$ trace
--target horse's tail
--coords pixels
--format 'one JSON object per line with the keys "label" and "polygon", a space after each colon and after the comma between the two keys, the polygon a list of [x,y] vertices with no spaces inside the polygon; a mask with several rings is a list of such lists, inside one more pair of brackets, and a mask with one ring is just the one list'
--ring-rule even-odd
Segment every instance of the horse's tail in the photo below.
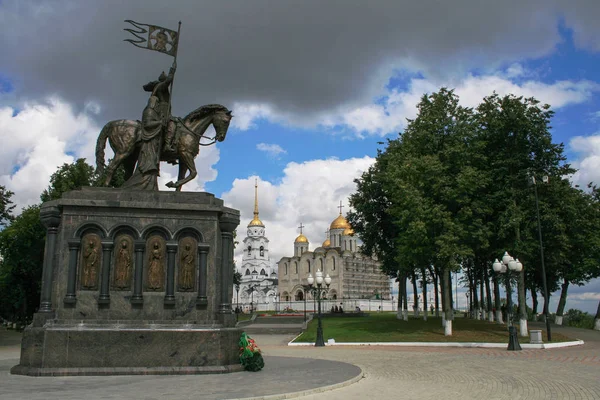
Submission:
{"label": "horse's tail", "polygon": [[104,170],[105,166],[105,152],[106,142],[110,133],[113,124],[109,121],[102,129],[97,140],[95,153],[96,159],[96,171],[98,174],[102,174]]}

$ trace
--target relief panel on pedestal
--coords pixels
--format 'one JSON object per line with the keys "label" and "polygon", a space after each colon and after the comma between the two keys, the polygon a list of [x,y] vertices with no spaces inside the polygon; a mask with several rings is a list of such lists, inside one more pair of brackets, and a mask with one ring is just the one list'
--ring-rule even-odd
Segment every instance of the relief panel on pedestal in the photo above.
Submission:
{"label": "relief panel on pedestal", "polygon": [[165,283],[166,259],[166,242],[162,236],[155,235],[148,238],[146,245],[145,269],[146,273],[146,291],[164,291]]}
{"label": "relief panel on pedestal", "polygon": [[94,233],[90,233],[83,236],[81,243],[80,274],[80,290],[98,290],[98,285],[100,272],[100,268],[102,260],[102,253],[101,240],[100,236]]}
{"label": "relief panel on pedestal", "polygon": [[178,242],[177,273],[177,290],[181,292],[190,292],[195,291],[195,285],[197,273],[198,249],[197,241],[191,237],[184,237]]}
{"label": "relief panel on pedestal", "polygon": [[129,235],[124,234],[117,236],[114,247],[113,270],[112,288],[115,290],[131,290],[131,286],[134,262],[133,250],[134,243],[133,238]]}

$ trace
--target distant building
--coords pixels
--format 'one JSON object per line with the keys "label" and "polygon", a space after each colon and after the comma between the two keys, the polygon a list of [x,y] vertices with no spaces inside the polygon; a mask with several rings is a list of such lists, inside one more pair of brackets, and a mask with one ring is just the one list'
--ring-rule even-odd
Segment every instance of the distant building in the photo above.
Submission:
{"label": "distant building", "polygon": [[276,271],[272,266],[269,256],[268,245],[269,241],[265,235],[265,226],[259,218],[258,203],[257,183],[255,183],[255,192],[254,217],[247,227],[247,236],[243,241],[243,253],[241,265],[236,266],[236,271],[242,275],[238,293],[238,288],[234,287],[232,304],[233,303],[235,307],[239,306],[243,309],[257,308],[259,304],[273,304],[277,291],[278,280]]}
{"label": "distant building", "polygon": [[302,223],[300,227],[300,234],[294,241],[294,256],[284,257],[278,262],[279,292],[281,301],[297,301],[304,300],[304,294],[303,285],[307,285],[307,278],[310,273],[314,277],[317,270],[321,270],[325,277],[328,273],[332,280],[329,293],[325,296],[329,299],[391,299],[389,279],[381,270],[381,263],[374,258],[365,256],[361,253],[353,230],[341,212],[340,203],[340,214],[331,224],[325,241],[312,252],[309,248],[309,241],[302,233]]}

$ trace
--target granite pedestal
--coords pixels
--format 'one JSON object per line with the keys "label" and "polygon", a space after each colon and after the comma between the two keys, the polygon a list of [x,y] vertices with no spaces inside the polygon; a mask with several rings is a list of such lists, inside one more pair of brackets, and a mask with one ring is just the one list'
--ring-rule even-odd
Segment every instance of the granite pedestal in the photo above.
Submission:
{"label": "granite pedestal", "polygon": [[183,374],[198,373],[221,373],[241,370],[238,358],[238,346],[241,330],[236,328],[231,308],[233,269],[233,231],[239,223],[239,211],[223,206],[223,202],[209,193],[148,192],[101,188],[86,188],[66,193],[61,199],[44,203],[41,210],[41,218],[47,230],[40,310],[24,332],[20,363],[10,371],[16,374],[35,375]]}

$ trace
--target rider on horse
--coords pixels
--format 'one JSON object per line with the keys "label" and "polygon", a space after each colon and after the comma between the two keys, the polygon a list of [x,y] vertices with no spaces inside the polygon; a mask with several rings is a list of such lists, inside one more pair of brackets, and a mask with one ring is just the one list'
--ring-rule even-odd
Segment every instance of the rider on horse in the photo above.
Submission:
{"label": "rider on horse", "polygon": [[151,96],[154,96],[158,98],[158,102],[157,109],[162,121],[162,130],[165,138],[163,150],[167,153],[174,153],[175,131],[175,122],[172,120],[170,110],[170,95],[169,88],[173,80],[177,65],[174,61],[172,68],[171,66],[168,76],[163,71],[157,81],[152,81],[143,86],[143,89],[148,92],[151,92]]}

